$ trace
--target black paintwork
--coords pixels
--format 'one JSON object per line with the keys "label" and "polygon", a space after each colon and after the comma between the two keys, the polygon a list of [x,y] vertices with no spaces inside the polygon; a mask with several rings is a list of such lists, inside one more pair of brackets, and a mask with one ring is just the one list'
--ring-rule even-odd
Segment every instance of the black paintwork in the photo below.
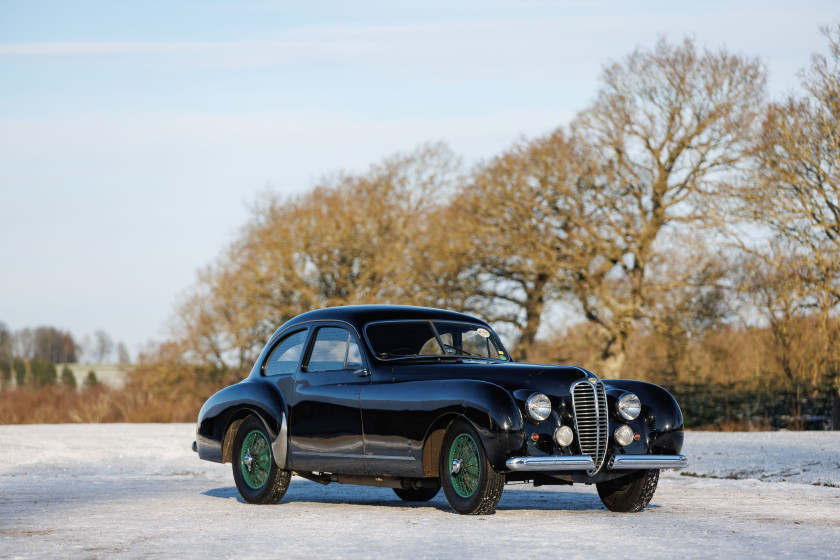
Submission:
{"label": "black paintwork", "polygon": [[[371,352],[363,327],[370,322],[394,320],[442,320],[469,323],[489,329],[489,325],[473,317],[445,310],[400,306],[347,306],[307,312],[281,326],[266,345],[246,379],[213,395],[199,411],[197,449],[200,459],[230,462],[230,442],[238,420],[253,414],[262,419],[272,440],[281,435],[284,416],[287,428],[285,468],[299,472],[413,478],[438,477],[437,453],[444,430],[456,418],[467,418],[477,430],[493,467],[506,472],[505,460],[514,456],[568,455],[581,454],[576,440],[567,450],[554,445],[552,434],[561,421],[573,426],[570,384],[595,375],[579,367],[530,364],[480,358],[455,357],[380,359]],[[666,390],[652,384],[625,380],[604,380],[610,411],[621,394],[629,390],[639,396],[644,407],[639,417],[628,423],[642,438],[618,451],[611,440],[608,457],[614,453],[671,455],[680,453],[683,441],[683,420],[678,404]],[[326,372],[302,371],[316,331],[321,326],[339,326],[350,331],[361,347],[363,368]],[[264,376],[264,361],[286,334],[307,328],[307,342],[295,374]],[[553,411],[548,419],[535,425],[523,415],[524,401],[534,392],[542,392],[551,398]],[[567,482],[598,482],[628,474],[603,469],[592,478],[584,472],[548,473],[548,477]],[[508,480],[547,478],[545,474],[508,473]],[[534,432],[540,436],[537,444],[531,439]],[[611,414],[610,425],[619,421]]]}

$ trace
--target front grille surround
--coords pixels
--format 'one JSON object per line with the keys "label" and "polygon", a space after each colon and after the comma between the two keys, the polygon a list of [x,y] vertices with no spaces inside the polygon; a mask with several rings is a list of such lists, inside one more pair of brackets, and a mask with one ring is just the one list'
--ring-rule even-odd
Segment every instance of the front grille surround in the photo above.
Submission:
{"label": "front grille surround", "polygon": [[587,472],[592,477],[599,472],[605,461],[609,436],[609,425],[607,403],[604,384],[598,379],[594,384],[588,378],[572,385],[571,392],[575,423],[578,441],[581,448],[581,453],[592,457],[595,467]]}

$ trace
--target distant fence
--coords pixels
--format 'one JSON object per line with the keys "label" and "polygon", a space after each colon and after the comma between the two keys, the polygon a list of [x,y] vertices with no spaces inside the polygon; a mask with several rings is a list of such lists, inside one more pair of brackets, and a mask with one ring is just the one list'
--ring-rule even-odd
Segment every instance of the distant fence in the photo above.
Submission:
{"label": "distant fence", "polygon": [[716,428],[763,429],[823,430],[840,429],[831,421],[837,403],[836,391],[829,387],[819,390],[788,390],[738,391],[717,385],[683,384],[668,388],[680,404],[686,427],[712,429]]}

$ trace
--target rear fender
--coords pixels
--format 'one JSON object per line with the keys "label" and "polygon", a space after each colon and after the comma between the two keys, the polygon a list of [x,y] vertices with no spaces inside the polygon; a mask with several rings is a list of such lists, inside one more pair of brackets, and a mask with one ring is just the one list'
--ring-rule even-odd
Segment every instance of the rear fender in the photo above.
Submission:
{"label": "rear fender", "polygon": [[286,423],[286,406],[281,394],[274,384],[260,380],[245,381],[223,389],[212,396],[205,404],[199,413],[197,435],[197,451],[201,459],[217,462],[231,462],[233,455],[233,442],[239,427],[244,419],[252,415],[261,420],[272,442],[275,460],[279,468],[285,468],[288,447]]}

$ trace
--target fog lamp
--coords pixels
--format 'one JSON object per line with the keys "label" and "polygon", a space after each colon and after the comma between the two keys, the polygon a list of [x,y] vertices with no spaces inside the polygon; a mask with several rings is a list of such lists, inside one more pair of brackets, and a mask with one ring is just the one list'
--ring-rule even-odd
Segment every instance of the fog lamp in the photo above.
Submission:
{"label": "fog lamp", "polygon": [[569,426],[561,425],[555,430],[554,434],[554,438],[557,444],[562,447],[567,447],[572,443],[573,439],[573,431]]}
{"label": "fog lamp", "polygon": [[615,441],[619,446],[624,447],[632,443],[634,439],[634,435],[633,431],[629,426],[625,425],[621,425],[614,433]]}

